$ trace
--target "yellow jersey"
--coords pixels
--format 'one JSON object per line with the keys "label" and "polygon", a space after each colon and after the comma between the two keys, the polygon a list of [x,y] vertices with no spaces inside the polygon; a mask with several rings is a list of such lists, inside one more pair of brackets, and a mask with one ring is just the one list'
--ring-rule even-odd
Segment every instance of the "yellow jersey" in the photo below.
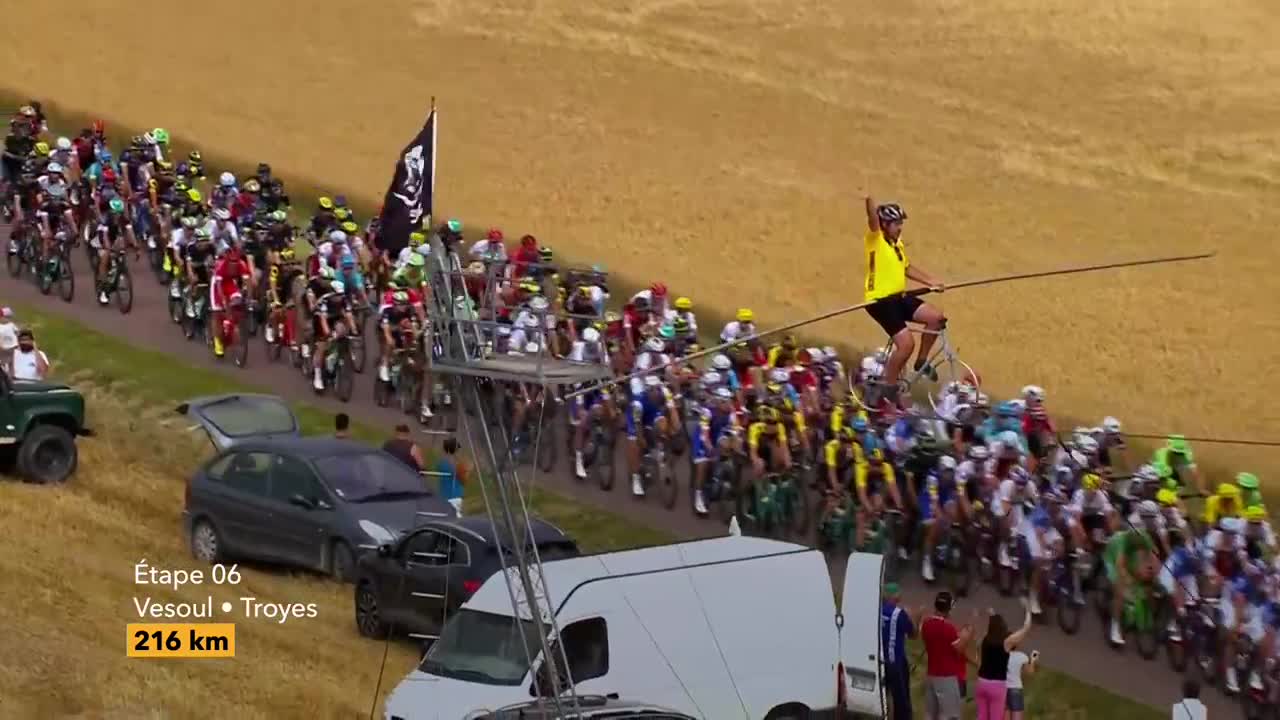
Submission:
{"label": "yellow jersey", "polygon": [[900,241],[894,242],[885,237],[883,231],[868,231],[864,238],[866,258],[866,277],[864,298],[868,303],[906,291],[906,271],[909,265],[905,250]]}
{"label": "yellow jersey", "polygon": [[[748,428],[748,447],[754,450],[758,449],[760,438],[764,433],[768,424],[763,422],[752,422]],[[787,441],[786,429],[782,422],[775,423],[777,433],[776,440],[785,445]]]}
{"label": "yellow jersey", "polygon": [[[855,487],[861,489],[867,487],[870,470],[870,463],[860,445],[854,445],[858,450],[855,462]],[[882,460],[880,467],[880,474],[885,484],[892,484],[896,482],[895,471],[892,464],[884,460],[880,450],[876,449],[873,453],[874,457]]]}

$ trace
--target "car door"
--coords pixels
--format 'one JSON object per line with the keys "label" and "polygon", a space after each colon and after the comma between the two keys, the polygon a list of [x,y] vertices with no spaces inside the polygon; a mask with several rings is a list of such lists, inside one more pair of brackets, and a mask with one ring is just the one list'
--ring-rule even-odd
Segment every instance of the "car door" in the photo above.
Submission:
{"label": "car door", "polygon": [[445,619],[451,575],[462,576],[465,566],[453,563],[470,554],[454,547],[458,543],[453,536],[438,529],[423,530],[418,541],[408,548],[404,558],[405,576],[403,601],[406,623],[416,633],[434,639]]}
{"label": "car door", "polygon": [[884,717],[885,702],[880,659],[881,645],[878,621],[869,623],[868,618],[879,618],[883,580],[883,564],[880,554],[854,553],[848,557],[837,625],[839,635],[840,661],[844,674],[839,682],[844,683],[845,709],[875,717]]}
{"label": "car door", "polygon": [[286,561],[305,567],[322,568],[324,547],[330,536],[330,529],[334,521],[334,505],[309,464],[293,456],[285,454],[273,454],[271,464],[271,496],[275,520],[266,531]]}
{"label": "car door", "polygon": [[301,436],[300,423],[287,403],[275,396],[252,394],[229,394],[191,399],[177,406],[176,412],[194,422],[192,430],[203,429],[216,451],[223,451],[248,440],[275,439]]}
{"label": "car door", "polygon": [[195,504],[204,510],[212,520],[229,551],[248,557],[273,560],[280,559],[270,538],[269,529],[274,521],[274,505],[270,492],[270,470],[272,457],[270,453],[253,451],[235,451],[209,464],[207,472],[208,482]]}

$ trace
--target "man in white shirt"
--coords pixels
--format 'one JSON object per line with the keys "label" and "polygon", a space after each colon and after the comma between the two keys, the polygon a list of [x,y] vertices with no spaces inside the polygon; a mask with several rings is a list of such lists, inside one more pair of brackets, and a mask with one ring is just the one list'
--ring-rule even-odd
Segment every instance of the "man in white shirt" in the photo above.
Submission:
{"label": "man in white shirt", "polygon": [[44,352],[36,347],[33,335],[30,329],[23,329],[18,336],[18,347],[13,353],[10,368],[10,375],[15,380],[37,381],[45,379],[49,368],[48,359]]}
{"label": "man in white shirt", "polygon": [[1200,686],[1197,681],[1188,679],[1183,684],[1183,699],[1173,704],[1171,716],[1172,720],[1207,720],[1207,709],[1200,699]]}
{"label": "man in white shirt", "polygon": [[13,309],[5,307],[0,310],[0,366],[9,369],[12,353],[18,347],[18,329],[14,319]]}

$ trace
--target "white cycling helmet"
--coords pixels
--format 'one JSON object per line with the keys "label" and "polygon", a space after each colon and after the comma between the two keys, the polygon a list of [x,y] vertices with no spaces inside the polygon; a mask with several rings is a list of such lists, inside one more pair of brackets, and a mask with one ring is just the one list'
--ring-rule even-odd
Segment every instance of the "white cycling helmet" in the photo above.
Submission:
{"label": "white cycling helmet", "polygon": [[822,363],[826,360],[826,356],[821,348],[807,348],[812,363]]}
{"label": "white cycling helmet", "polygon": [[1006,449],[1020,449],[1020,442],[1017,432],[1007,430],[998,434],[997,441]]}
{"label": "white cycling helmet", "polygon": [[535,341],[530,341],[526,343],[524,350],[526,354],[536,354],[540,352],[541,346]]}
{"label": "white cycling helmet", "polygon": [[430,256],[431,250],[431,246],[424,244],[418,246],[415,251],[419,255],[425,258]]}
{"label": "white cycling helmet", "polygon": [[838,354],[836,350],[833,346],[823,346],[822,351],[825,359],[835,361],[833,360],[838,360]]}
{"label": "white cycling helmet", "polygon": [[645,342],[644,349],[649,352],[660,353],[664,350],[665,346],[663,340],[657,337],[651,337]]}
{"label": "white cycling helmet", "polygon": [[1078,445],[1079,450],[1086,455],[1091,455],[1096,454],[1099,450],[1099,443],[1092,437],[1086,437],[1081,439],[1080,443]]}
{"label": "white cycling helmet", "polygon": [[593,327],[587,327],[582,334],[582,340],[589,344],[597,343],[600,339],[600,334],[598,330]]}
{"label": "white cycling helmet", "polygon": [[784,384],[790,381],[790,374],[785,369],[779,368],[773,368],[769,374],[769,380],[774,383]]}
{"label": "white cycling helmet", "polygon": [[142,135],[142,139],[144,144],[152,146],[156,144],[156,140],[152,132],[148,131]]}
{"label": "white cycling helmet", "polygon": [[331,287],[334,293],[340,294],[344,294],[346,289],[345,283],[341,280],[336,280],[336,279],[331,282]]}
{"label": "white cycling helmet", "polygon": [[529,307],[534,311],[540,313],[546,311],[549,306],[549,304],[546,298],[540,295],[532,297],[529,301]]}
{"label": "white cycling helmet", "polygon": [[1144,500],[1138,504],[1137,510],[1140,517],[1147,519],[1156,518],[1159,514],[1159,507],[1154,500]]}
{"label": "white cycling helmet", "polygon": [[499,325],[496,330],[496,334],[501,337],[506,337],[511,335],[512,330],[510,326],[506,325]]}
{"label": "white cycling helmet", "polygon": [[1102,427],[1105,433],[1110,434],[1119,434],[1122,430],[1122,426],[1120,421],[1114,417],[1108,416],[1102,422]]}
{"label": "white cycling helmet", "polygon": [[1077,450],[1072,450],[1069,457],[1074,465],[1083,468],[1088,466],[1088,457],[1083,453]]}
{"label": "white cycling helmet", "polygon": [[1022,388],[1021,394],[1024,399],[1029,402],[1039,402],[1043,401],[1045,392],[1041,387],[1034,385],[1027,385]]}
{"label": "white cycling helmet", "polygon": [[955,458],[950,455],[943,455],[939,458],[938,467],[941,470],[955,470],[957,466]]}
{"label": "white cycling helmet", "polygon": [[328,238],[331,243],[340,244],[344,244],[347,240],[347,234],[341,230],[334,230],[329,233]]}
{"label": "white cycling helmet", "polygon": [[229,210],[225,208],[217,208],[213,210],[213,216],[218,220],[228,220],[231,218],[231,214]]}
{"label": "white cycling helmet", "polygon": [[220,185],[225,188],[235,187],[236,183],[236,178],[231,172],[223,172],[219,177]]}
{"label": "white cycling helmet", "polygon": [[713,368],[719,371],[728,371],[732,369],[732,362],[726,354],[720,353],[713,356],[711,364]]}
{"label": "white cycling helmet", "polygon": [[72,141],[66,137],[59,137],[56,141],[56,149],[63,151],[68,151],[72,149]]}
{"label": "white cycling helmet", "polygon": [[719,372],[712,370],[703,373],[700,379],[703,386],[708,387],[718,386],[722,382],[722,378]]}
{"label": "white cycling helmet", "polygon": [[50,162],[46,167],[46,174],[61,174],[65,171],[61,164],[54,162]]}
{"label": "white cycling helmet", "polygon": [[974,445],[969,448],[968,457],[973,460],[978,462],[987,460],[989,457],[989,452],[987,447],[983,445]]}
{"label": "white cycling helmet", "polygon": [[1134,474],[1135,479],[1145,482],[1156,482],[1159,478],[1158,473],[1152,465],[1148,464],[1144,464],[1137,469]]}
{"label": "white cycling helmet", "polygon": [[733,395],[732,391],[728,387],[720,386],[715,389],[714,392],[715,397],[722,400],[727,400],[732,399]]}

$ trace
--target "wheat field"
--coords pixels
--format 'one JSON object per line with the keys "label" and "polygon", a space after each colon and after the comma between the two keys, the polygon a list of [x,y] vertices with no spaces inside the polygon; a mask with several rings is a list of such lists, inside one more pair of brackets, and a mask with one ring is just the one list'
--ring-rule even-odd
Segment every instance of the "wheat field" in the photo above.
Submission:
{"label": "wheat field", "polygon": [[[350,588],[305,573],[241,567],[242,581],[238,586],[171,589],[135,583],[134,564],[144,559],[155,568],[192,570],[201,568],[187,553],[180,518],[185,480],[195,458],[211,453],[209,443],[183,431],[184,425],[115,393],[86,386],[89,423],[100,436],[80,444],[80,469],[71,484],[52,488],[0,481],[0,536],[5,537],[5,551],[0,559],[0,681],[0,718],[347,718],[368,716],[385,645],[360,637],[355,630]],[[194,602],[212,594],[215,606],[229,600],[238,607],[233,615],[213,619],[236,622],[235,659],[168,660],[125,658],[126,623],[139,621],[133,598],[151,597],[155,602]],[[244,619],[238,598],[246,595],[277,603],[317,603],[317,617],[277,622]],[[409,671],[418,656],[409,644],[392,642],[382,689],[383,696]]]}
{"label": "wheat field", "polygon": [[[1268,0],[1041,0],[912,0],[898,3],[743,0],[534,1],[383,0],[376,3],[217,2],[174,9],[158,0],[105,0],[78,8],[61,44],[75,61],[51,63],[43,49],[52,13],[40,4],[18,4],[5,11],[12,39],[0,49],[0,65],[11,88],[138,125],[161,125],[246,161],[262,160],[376,203],[396,152],[421,121],[431,95],[440,103],[439,205],[470,222],[530,231],[573,258],[602,262],[637,282],[659,277],[703,307],[752,306],[767,324],[860,300],[862,193],[903,202],[911,216],[905,235],[916,263],[951,281],[1080,263],[1216,249],[1215,261],[967,290],[941,297],[961,352],[999,393],[1032,381],[1047,387],[1052,403],[1075,418],[1121,417],[1130,429],[1280,438],[1272,357],[1280,342],[1273,233],[1280,220],[1280,6]],[[1244,448],[1198,447],[1221,468],[1280,472],[1280,453]],[[862,346],[883,342],[878,327],[860,314],[814,328],[825,339]],[[81,49],[95,47],[111,37],[112,71],[95,71]],[[200,37],[199,51],[172,53]]]}

